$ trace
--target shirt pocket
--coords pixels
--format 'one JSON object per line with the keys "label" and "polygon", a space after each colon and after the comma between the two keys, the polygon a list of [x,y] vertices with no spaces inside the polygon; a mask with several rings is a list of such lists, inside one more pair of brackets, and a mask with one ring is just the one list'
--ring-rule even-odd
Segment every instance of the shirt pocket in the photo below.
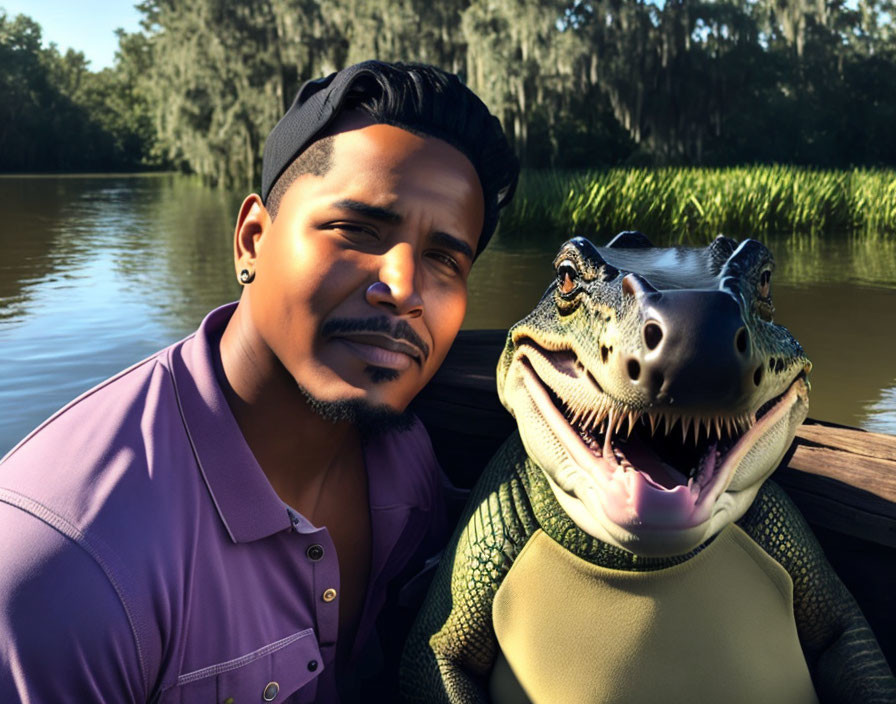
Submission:
{"label": "shirt pocket", "polygon": [[180,675],[174,686],[163,693],[160,699],[160,704],[242,704],[268,701],[282,704],[293,694],[309,683],[322,672],[324,666],[313,629],[306,629],[237,658]]}

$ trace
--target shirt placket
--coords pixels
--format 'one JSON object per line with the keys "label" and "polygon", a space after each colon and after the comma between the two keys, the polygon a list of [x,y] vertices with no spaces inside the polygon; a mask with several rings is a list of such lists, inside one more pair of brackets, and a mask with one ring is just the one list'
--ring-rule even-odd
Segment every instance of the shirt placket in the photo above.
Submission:
{"label": "shirt placket", "polygon": [[[311,575],[313,610],[319,648],[324,662],[319,664],[334,668],[338,635],[340,587],[338,558],[334,544],[326,528],[316,528],[299,514],[290,510],[290,517],[295,529],[299,534],[305,559],[311,568]],[[309,670],[315,667],[309,662]]]}

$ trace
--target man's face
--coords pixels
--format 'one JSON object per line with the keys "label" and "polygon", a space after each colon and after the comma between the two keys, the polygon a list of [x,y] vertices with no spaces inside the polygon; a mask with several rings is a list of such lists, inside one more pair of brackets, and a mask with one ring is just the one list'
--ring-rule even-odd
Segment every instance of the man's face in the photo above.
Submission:
{"label": "man's face", "polygon": [[275,219],[256,239],[255,278],[246,291],[253,326],[260,339],[307,394],[322,402],[349,402],[401,412],[439,368],[459,329],[466,309],[467,279],[483,222],[483,195],[477,174],[467,157],[440,139],[418,136],[388,124],[364,124],[335,134],[330,168],[324,176],[302,175],[285,192]]}

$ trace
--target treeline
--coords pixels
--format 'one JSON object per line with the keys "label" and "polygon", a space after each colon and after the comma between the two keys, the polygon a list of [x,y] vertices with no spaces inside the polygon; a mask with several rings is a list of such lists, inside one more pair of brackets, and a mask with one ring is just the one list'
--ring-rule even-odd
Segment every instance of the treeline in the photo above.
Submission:
{"label": "treeline", "polygon": [[42,50],[33,42],[40,29],[26,18],[0,18],[0,169],[89,168],[77,160],[106,158],[123,165],[168,164],[230,187],[257,184],[264,139],[303,81],[366,58],[427,61],[458,73],[502,119],[526,167],[576,168],[615,165],[715,165],[785,163],[824,167],[896,165],[896,0],[718,0],[710,3],[693,0],[287,0],[145,0],[137,5],[144,16],[141,32],[122,34],[115,68],[97,73],[86,71],[81,54]]}
{"label": "treeline", "polygon": [[[63,55],[54,45],[43,49],[41,27],[23,14],[11,19],[0,9],[0,172],[132,170],[159,164],[159,158],[153,154],[156,133],[147,102],[139,97],[142,84],[127,60],[120,59],[115,68],[92,73],[82,52],[69,50]],[[122,35],[122,47],[132,40]]]}

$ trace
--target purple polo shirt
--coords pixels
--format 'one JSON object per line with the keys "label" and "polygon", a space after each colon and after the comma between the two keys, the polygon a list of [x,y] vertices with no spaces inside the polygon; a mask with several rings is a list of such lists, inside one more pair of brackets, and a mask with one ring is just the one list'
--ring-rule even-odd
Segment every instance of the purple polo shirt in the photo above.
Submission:
{"label": "purple polo shirt", "polygon": [[[338,702],[334,662],[338,630],[339,572],[336,551],[326,527],[316,527],[279,500],[244,440],[216,379],[212,351],[235,306],[231,304],[211,312],[194,335],[165,349],[88,392],[53,416],[7,455],[0,468],[0,702],[228,702]],[[372,544],[370,581],[352,657],[357,661],[384,601],[386,587],[419,548],[425,535],[443,520],[439,471],[427,434],[418,420],[410,431],[385,434],[367,442],[363,451],[368,475]]]}

